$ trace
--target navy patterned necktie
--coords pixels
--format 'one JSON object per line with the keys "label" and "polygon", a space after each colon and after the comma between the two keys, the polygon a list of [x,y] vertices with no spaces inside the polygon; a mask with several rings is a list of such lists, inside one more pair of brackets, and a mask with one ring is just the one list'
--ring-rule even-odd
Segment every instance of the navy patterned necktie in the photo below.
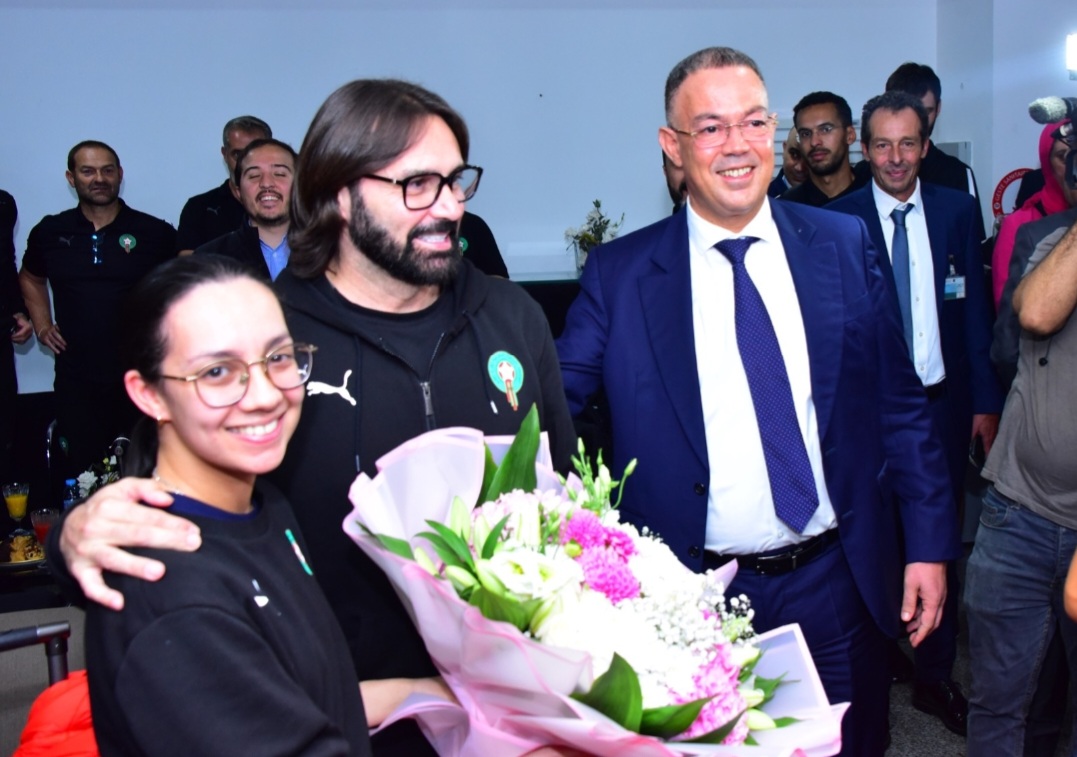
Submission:
{"label": "navy patterned necktie", "polygon": [[771,490],[777,517],[798,533],[802,533],[819,505],[814,477],[796,415],[791,388],[783,357],[771,320],[761,297],[744,265],[744,258],[750,246],[759,239],[752,237],[740,237],[719,242],[716,247],[732,263],[733,271],[736,340],[746,374],[760,433]]}
{"label": "navy patterned necktie", "polygon": [[914,358],[913,339],[913,329],[911,309],[911,291],[910,256],[908,234],[905,222],[907,213],[913,209],[913,204],[907,204],[903,207],[896,207],[891,214],[894,225],[894,230],[891,246],[891,258],[899,306],[907,348],[910,358]]}

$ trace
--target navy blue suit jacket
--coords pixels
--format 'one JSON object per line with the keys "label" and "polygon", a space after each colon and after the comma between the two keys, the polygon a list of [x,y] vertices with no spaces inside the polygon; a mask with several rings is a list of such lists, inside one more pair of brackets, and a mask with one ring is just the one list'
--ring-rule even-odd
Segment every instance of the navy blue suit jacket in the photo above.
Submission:
{"label": "navy blue suit jacket", "polygon": [[[985,287],[976,202],[970,194],[921,181],[920,190],[931,248],[940,339],[950,406],[950,428],[942,430],[949,445],[953,447],[948,453],[951,463],[961,465],[953,474],[963,482],[964,464],[971,433],[971,420],[974,413],[1001,413],[1004,398],[990,360],[993,321]],[[865,221],[871,240],[881,254],[889,282],[893,275],[886,252],[887,246],[870,183],[861,189],[828,205],[827,209],[856,215]],[[951,265],[955,275],[965,277],[965,297],[945,300],[945,280],[950,274]]]}
{"label": "navy blue suit jacket", "polygon": [[[865,603],[884,633],[897,634],[904,563],[956,559],[959,550],[942,447],[932,434],[925,395],[907,356],[896,307],[863,223],[851,217],[792,203],[770,202],[798,295],[805,328],[827,489],[837,514],[842,547]],[[639,458],[638,470],[627,483],[621,509],[627,520],[656,531],[686,565],[698,571],[703,567],[709,467],[695,352],[686,211],[593,250],[581,276],[581,292],[568,313],[565,331],[557,343],[570,408],[575,415],[598,387],[605,386],[612,415],[615,476],[631,458]]]}

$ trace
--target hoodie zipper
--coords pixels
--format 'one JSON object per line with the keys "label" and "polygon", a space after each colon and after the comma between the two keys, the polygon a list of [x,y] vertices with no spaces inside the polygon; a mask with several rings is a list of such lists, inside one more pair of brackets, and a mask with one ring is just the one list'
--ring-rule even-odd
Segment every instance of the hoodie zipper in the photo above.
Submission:
{"label": "hoodie zipper", "polygon": [[[437,425],[432,398],[432,381],[419,379],[418,384],[422,397],[424,417],[424,429],[428,431],[436,429]],[[376,345],[384,352],[395,358],[410,369],[415,376],[419,378],[417,371],[399,354],[390,348],[383,340],[379,340]],[[446,336],[446,332],[442,332],[434,348],[428,364],[427,375],[431,375],[434,363]]]}
{"label": "hoodie zipper", "polygon": [[[425,429],[429,431],[437,428],[432,399],[432,386],[429,380],[419,382],[422,393],[424,405],[425,421]],[[445,340],[446,332],[442,332],[434,348],[429,361],[427,375],[432,377],[433,365]]]}
{"label": "hoodie zipper", "polygon": [[433,407],[431,386],[429,381],[420,381],[419,383],[422,393],[424,405],[425,421],[425,429],[428,431],[436,428]]}

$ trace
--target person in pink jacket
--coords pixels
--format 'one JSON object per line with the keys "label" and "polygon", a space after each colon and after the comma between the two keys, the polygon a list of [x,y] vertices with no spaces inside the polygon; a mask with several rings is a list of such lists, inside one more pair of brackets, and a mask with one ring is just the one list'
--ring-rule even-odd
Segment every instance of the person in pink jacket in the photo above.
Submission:
{"label": "person in pink jacket", "polygon": [[1069,123],[1069,119],[1045,125],[1041,133],[1039,143],[1039,155],[1045,183],[1043,188],[1029,197],[1020,208],[1004,218],[999,229],[992,255],[992,287],[995,307],[997,311],[1009,273],[1009,265],[1013,251],[1017,229],[1023,224],[1059,212],[1077,204],[1077,190],[1066,190],[1064,181],[1065,157],[1070,148],[1058,133],[1061,127]]}

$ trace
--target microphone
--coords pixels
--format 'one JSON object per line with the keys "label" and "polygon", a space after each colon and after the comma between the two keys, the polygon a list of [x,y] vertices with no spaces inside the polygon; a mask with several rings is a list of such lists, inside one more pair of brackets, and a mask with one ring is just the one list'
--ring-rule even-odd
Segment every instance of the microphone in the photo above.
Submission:
{"label": "microphone", "polygon": [[1077,98],[1064,98],[1052,96],[1038,99],[1029,104],[1029,113],[1032,119],[1038,123],[1044,124],[1054,123],[1066,118],[1077,111]]}

